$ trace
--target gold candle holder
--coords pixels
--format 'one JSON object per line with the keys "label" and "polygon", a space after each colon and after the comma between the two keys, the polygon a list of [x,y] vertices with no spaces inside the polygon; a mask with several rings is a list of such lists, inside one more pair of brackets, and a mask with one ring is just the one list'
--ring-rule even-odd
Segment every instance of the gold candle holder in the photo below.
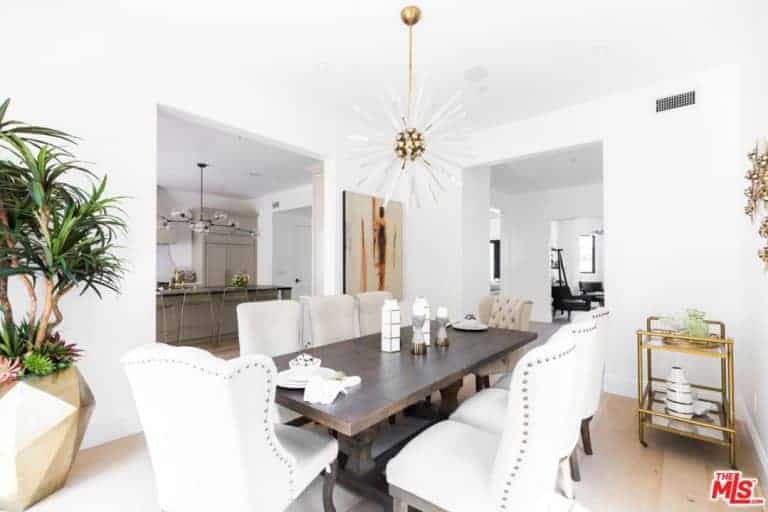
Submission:
{"label": "gold candle holder", "polygon": [[447,326],[448,320],[447,316],[443,317],[437,316],[438,329],[436,343],[437,347],[445,348],[449,346],[449,340],[447,334]]}
{"label": "gold candle holder", "polygon": [[427,351],[427,346],[425,342],[423,328],[426,318],[425,314],[421,310],[418,314],[414,314],[412,320],[413,331],[411,349],[411,353],[418,356],[425,355]]}

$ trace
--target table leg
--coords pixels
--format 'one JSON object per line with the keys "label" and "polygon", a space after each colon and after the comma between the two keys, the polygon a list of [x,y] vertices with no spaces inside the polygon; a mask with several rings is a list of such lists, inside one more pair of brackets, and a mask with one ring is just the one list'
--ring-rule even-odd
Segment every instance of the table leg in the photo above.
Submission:
{"label": "table leg", "polygon": [[441,398],[439,409],[440,416],[447,418],[458,408],[458,393],[462,386],[463,380],[459,380],[440,390]]}
{"label": "table leg", "polygon": [[376,434],[375,429],[370,429],[351,437],[342,434],[338,434],[338,438],[340,451],[346,455],[346,461],[344,465],[345,470],[359,476],[364,475],[375,469],[375,461],[372,454],[372,447]]}

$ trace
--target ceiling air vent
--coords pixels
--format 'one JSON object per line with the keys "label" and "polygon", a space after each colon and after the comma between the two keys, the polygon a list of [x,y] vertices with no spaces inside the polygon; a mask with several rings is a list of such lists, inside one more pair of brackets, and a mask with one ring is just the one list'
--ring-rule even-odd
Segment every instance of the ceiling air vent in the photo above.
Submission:
{"label": "ceiling air vent", "polygon": [[656,101],[656,111],[657,113],[675,109],[692,105],[694,105],[696,101],[696,94],[695,90],[694,90],[676,95],[658,99]]}

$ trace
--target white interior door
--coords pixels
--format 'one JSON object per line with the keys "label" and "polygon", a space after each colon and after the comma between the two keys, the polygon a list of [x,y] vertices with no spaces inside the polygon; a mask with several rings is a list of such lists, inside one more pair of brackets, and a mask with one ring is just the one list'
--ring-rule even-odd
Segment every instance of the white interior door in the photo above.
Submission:
{"label": "white interior door", "polygon": [[303,295],[312,295],[311,285],[312,281],[312,233],[311,226],[307,225],[295,225],[294,230],[294,236],[293,267],[295,275],[293,285],[292,297],[297,298]]}

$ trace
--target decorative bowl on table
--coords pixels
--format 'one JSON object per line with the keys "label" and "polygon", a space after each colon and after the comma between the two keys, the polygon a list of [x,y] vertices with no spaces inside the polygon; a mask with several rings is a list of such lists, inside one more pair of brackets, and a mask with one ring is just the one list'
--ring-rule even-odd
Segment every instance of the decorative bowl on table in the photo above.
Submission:
{"label": "decorative bowl on table", "polygon": [[294,368],[309,367],[320,367],[322,360],[314,357],[309,354],[304,353],[300,354],[289,362],[289,366],[292,370]]}
{"label": "decorative bowl on table", "polygon": [[488,329],[488,325],[481,322],[472,314],[467,314],[464,319],[454,323],[452,326],[454,329],[462,331],[484,331]]}

